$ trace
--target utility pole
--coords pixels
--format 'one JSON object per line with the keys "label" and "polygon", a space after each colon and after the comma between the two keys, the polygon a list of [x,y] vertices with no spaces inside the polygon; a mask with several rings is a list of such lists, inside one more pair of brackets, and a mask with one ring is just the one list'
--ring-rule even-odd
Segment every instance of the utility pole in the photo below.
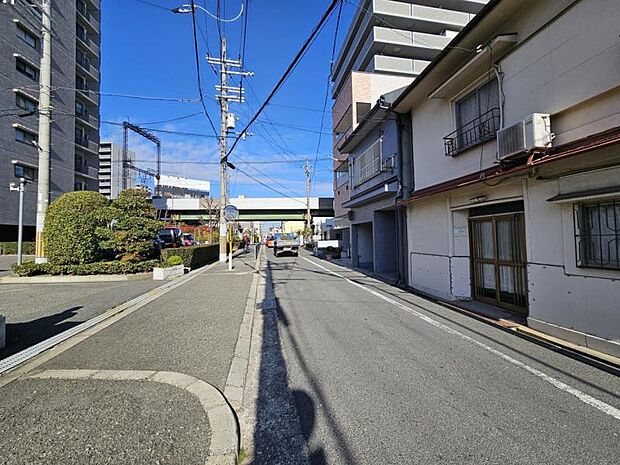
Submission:
{"label": "utility pole", "polygon": [[[310,168],[309,161],[310,160],[306,159],[305,173],[306,177],[306,205],[307,209],[306,216],[306,227],[309,232],[311,225],[310,202],[311,181],[310,174]],[[312,236],[311,232],[309,236]]]}
{"label": "utility pole", "polygon": [[[207,61],[213,65],[219,66],[220,72],[220,84],[215,86],[218,92],[217,97],[220,105],[221,115],[221,122],[219,142],[220,144],[220,195],[219,218],[219,262],[226,262],[226,249],[228,225],[224,213],[224,209],[229,202],[227,182],[227,143],[228,131],[234,129],[235,123],[235,118],[233,114],[229,112],[229,102],[244,103],[244,89],[240,86],[228,86],[227,79],[229,75],[251,76],[253,73],[230,69],[233,68],[242,68],[242,64],[241,60],[231,60],[227,58],[227,48],[226,39],[222,37],[221,46],[221,56],[217,58],[207,56]],[[232,261],[232,245],[231,243],[230,258]]]}
{"label": "utility pole", "polygon": [[42,20],[42,48],[40,66],[40,81],[39,104],[38,149],[39,153],[38,172],[36,226],[36,236],[35,263],[46,263],[43,241],[43,233],[46,211],[49,204],[50,191],[50,140],[51,118],[51,31],[51,0],[41,0]]}
{"label": "utility pole", "polygon": [[[226,262],[227,224],[224,214],[224,209],[228,203],[227,170],[226,160],[227,146],[227,120],[228,116],[227,83],[226,48],[226,39],[222,37],[221,46],[220,87],[220,95],[219,99],[221,114],[220,143],[220,201],[219,218],[220,222],[219,227],[220,231],[219,236],[220,251],[219,258],[219,262]],[[232,243],[231,245],[231,259],[232,257]]]}

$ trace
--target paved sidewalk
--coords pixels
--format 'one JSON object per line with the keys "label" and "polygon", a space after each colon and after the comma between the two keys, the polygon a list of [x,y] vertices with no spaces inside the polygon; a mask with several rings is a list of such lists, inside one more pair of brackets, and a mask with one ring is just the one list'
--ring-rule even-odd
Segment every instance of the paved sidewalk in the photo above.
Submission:
{"label": "paved sidewalk", "polygon": [[228,452],[218,435],[225,429],[227,434],[236,433],[234,421],[213,425],[213,414],[231,410],[220,393],[209,385],[224,390],[253,276],[253,253],[235,259],[235,268],[231,273],[220,263],[199,271],[182,284],[40,365],[35,370],[0,388],[0,443],[12,445],[0,458],[0,464],[130,463],[135,464],[204,464],[208,451],[218,450]]}

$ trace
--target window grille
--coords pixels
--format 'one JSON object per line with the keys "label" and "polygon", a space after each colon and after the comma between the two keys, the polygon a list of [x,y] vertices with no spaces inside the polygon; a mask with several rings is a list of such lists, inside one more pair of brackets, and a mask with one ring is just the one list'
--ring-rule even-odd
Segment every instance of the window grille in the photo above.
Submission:
{"label": "window grille", "polygon": [[354,186],[358,186],[381,172],[381,154],[382,148],[380,139],[353,160],[353,182]]}
{"label": "window grille", "polygon": [[574,208],[575,222],[576,259],[578,267],[599,268],[620,270],[620,199],[614,199],[597,202],[576,204]]}

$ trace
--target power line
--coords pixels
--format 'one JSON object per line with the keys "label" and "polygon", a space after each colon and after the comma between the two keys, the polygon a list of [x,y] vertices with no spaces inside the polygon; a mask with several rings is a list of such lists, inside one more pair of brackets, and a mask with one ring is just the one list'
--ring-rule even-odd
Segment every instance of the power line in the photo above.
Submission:
{"label": "power line", "polygon": [[178,121],[191,118],[200,115],[204,113],[201,111],[178,117],[165,120],[150,122],[144,122],[138,123],[136,124],[143,125],[150,125],[161,124]]}
{"label": "power line", "polygon": [[307,203],[303,201],[298,198],[293,197],[284,193],[279,190],[274,188],[268,184],[265,183],[240,168],[237,167],[237,170],[249,178],[253,180],[259,184],[274,192],[278,193],[280,195],[290,199],[298,202],[305,206],[306,204]]}
{"label": "power line", "polygon": [[331,79],[331,71],[333,64],[336,48],[338,34],[342,10],[344,2],[345,1],[341,0],[339,6],[334,35],[331,54],[330,63],[330,69],[326,84],[326,88],[325,92],[321,119],[321,123],[319,132],[315,158],[313,164],[312,174],[311,179],[311,183],[316,167],[316,159],[319,152],[322,139],[322,133],[324,125],[325,114],[328,98]]}
{"label": "power line", "polygon": [[[241,132],[241,134],[247,132],[250,126],[254,122],[269,103],[269,102],[279,90],[288,77],[293,71],[308,48],[329,17],[336,6],[341,0],[333,0],[318,23],[312,31],[310,35],[287,68],[284,73],[259,109],[247,124],[245,128]],[[230,155],[238,143],[241,138],[240,134],[234,141],[232,145],[228,151],[226,156]]]}
{"label": "power line", "polygon": [[[272,159],[270,160],[256,160],[250,161],[240,160],[235,163],[238,163],[252,165],[259,165],[263,164],[267,165],[280,164],[296,163],[300,161],[304,161],[305,159],[284,160],[280,159]],[[184,164],[207,165],[219,165],[220,161],[210,161],[188,160],[174,160],[166,161],[162,160],[161,164],[177,164],[181,165]],[[136,159],[135,162],[146,163],[154,163],[157,161],[153,159]],[[113,161],[110,163],[122,163],[122,159],[117,161]],[[320,158],[320,160],[332,160],[331,156],[330,158]]]}
{"label": "power line", "polygon": [[199,51],[197,37],[197,31],[195,9],[195,1],[191,0],[191,9],[193,32],[193,37],[195,56],[195,62],[197,77],[197,81],[198,89],[200,97],[200,102],[204,113],[207,118],[216,137],[218,137],[218,133],[206,107],[203,94],[201,79],[200,66]]}

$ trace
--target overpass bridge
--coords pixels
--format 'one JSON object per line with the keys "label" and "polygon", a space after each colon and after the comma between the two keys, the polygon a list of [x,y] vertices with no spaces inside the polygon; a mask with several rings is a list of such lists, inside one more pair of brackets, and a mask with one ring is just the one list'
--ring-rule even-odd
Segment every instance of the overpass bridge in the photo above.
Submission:
{"label": "overpass bridge", "polygon": [[[231,198],[229,203],[235,206],[239,211],[238,221],[300,221],[305,219],[306,209],[306,198],[290,198],[286,197],[274,198],[260,198],[238,197]],[[159,198],[153,200],[154,207],[160,212],[160,218],[186,222],[187,224],[196,223],[219,217],[219,199],[203,198]],[[310,197],[310,209],[312,218],[330,218],[334,216],[333,205],[333,197]]]}

